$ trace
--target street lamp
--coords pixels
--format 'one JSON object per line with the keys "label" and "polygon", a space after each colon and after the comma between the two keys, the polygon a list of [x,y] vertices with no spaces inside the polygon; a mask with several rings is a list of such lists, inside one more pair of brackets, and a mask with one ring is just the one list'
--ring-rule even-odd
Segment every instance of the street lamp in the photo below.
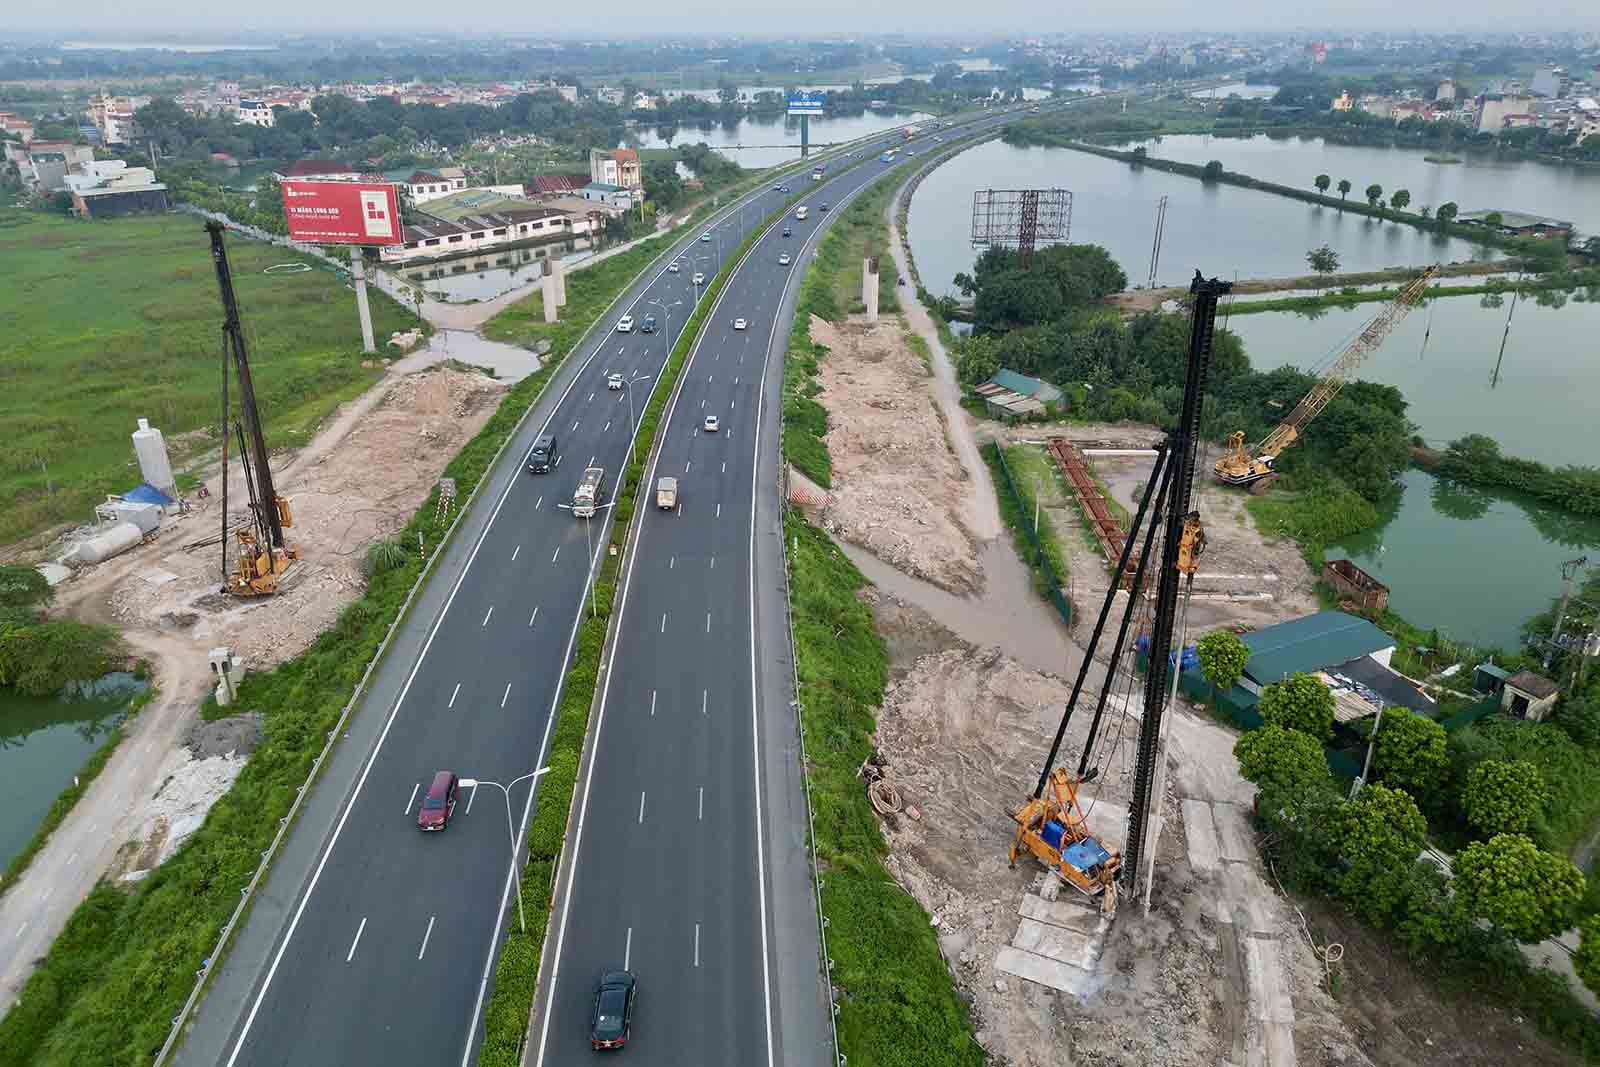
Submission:
{"label": "street lamp", "polygon": [[[591,595],[591,618],[597,617],[597,596],[595,588],[597,581],[597,568],[595,562],[590,523],[593,515],[584,517],[590,571],[589,584]],[[595,506],[595,511],[602,511],[615,506],[615,501]],[[569,503],[556,505],[562,509],[572,510],[574,505]]]}
{"label": "street lamp", "polygon": [[546,766],[512,780],[508,785],[486,780],[466,778],[459,779],[460,787],[475,789],[481,785],[493,786],[502,790],[505,797],[509,836],[512,849],[512,859],[513,877],[516,883],[520,925],[522,932],[526,934],[526,924],[519,877],[515,869],[520,846],[512,816],[509,798],[509,790],[524,780],[535,779],[549,772],[550,767]]}
{"label": "street lamp", "polygon": [[631,387],[633,383],[640,381],[647,381],[653,379],[651,375],[640,374],[630,378],[624,378],[623,380],[630,410],[630,461],[637,461],[636,448],[635,417],[631,394]]}
{"label": "street lamp", "polygon": [[666,304],[658,300],[651,300],[646,303],[662,309],[664,321],[664,331],[667,334],[669,342],[669,356],[673,340],[670,329],[670,307],[680,306],[682,301],[675,301],[670,304]]}

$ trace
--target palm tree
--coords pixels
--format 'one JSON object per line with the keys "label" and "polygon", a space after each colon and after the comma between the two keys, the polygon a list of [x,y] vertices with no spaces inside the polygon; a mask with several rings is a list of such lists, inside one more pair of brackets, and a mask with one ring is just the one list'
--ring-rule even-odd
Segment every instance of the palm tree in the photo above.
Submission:
{"label": "palm tree", "polygon": [[1342,202],[1352,188],[1352,184],[1349,180],[1341,179],[1337,185],[1337,189],[1340,195]]}
{"label": "palm tree", "polygon": [[1318,174],[1313,182],[1319,193],[1325,194],[1330,186],[1331,182],[1330,176],[1326,174]]}

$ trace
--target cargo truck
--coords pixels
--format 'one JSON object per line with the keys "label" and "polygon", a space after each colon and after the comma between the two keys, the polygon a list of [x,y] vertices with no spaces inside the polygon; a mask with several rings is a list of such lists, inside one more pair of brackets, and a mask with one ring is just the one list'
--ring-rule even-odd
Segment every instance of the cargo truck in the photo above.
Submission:
{"label": "cargo truck", "polygon": [[585,469],[573,496],[572,511],[575,516],[587,518],[592,517],[603,500],[603,467],[590,467]]}

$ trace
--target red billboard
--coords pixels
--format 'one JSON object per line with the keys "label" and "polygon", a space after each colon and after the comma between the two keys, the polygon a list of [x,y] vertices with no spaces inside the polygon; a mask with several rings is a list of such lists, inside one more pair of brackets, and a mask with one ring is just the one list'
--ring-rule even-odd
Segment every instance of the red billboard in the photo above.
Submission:
{"label": "red billboard", "polygon": [[290,239],[321,244],[388,245],[402,244],[404,239],[395,184],[383,183],[284,180],[282,184],[283,203]]}

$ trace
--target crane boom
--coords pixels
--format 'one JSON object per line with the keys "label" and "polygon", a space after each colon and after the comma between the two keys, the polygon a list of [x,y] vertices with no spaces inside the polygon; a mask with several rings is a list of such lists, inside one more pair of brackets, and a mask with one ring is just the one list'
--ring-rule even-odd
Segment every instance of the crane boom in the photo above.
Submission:
{"label": "crane boom", "polygon": [[1420,300],[1438,269],[1437,265],[1429,267],[1403,288],[1345,349],[1289,414],[1253,449],[1246,448],[1242,430],[1229,434],[1224,455],[1214,464],[1214,473],[1221,482],[1236,485],[1247,485],[1273,474],[1277,456],[1297,440],[1302,430],[1337,396],[1364,358],[1379,347],[1394,327]]}

